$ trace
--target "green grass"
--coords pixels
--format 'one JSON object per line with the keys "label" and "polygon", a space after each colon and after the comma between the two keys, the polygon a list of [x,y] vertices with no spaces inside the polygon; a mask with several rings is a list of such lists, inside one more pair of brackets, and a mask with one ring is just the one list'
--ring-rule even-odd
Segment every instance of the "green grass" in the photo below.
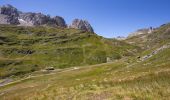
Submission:
{"label": "green grass", "polygon": [[[57,69],[59,68],[61,69],[75,66],[90,65],[104,63],[106,64],[108,56],[112,61],[118,59],[119,59],[125,56],[133,56],[129,51],[136,49],[138,50],[139,48],[132,46],[120,41],[114,40],[114,41],[106,39],[102,37],[97,36],[96,34],[73,29],[45,27],[24,27],[5,25],[0,25],[0,40],[1,38],[0,45],[0,78],[8,77],[12,75],[18,76],[26,74],[35,71],[43,69],[47,67],[53,67]],[[119,45],[113,45],[117,43]]]}
{"label": "green grass", "polygon": [[[151,53],[155,49],[159,48],[165,44],[169,43],[169,39],[167,33],[165,32],[169,26],[167,25],[160,28],[153,33],[147,36],[147,39],[153,39],[154,36],[158,42],[153,40],[142,42],[138,45],[139,40],[135,45],[131,45],[125,42],[132,41],[136,41],[136,39],[141,37],[134,37],[126,41],[120,41],[113,39],[108,39],[100,37],[95,34],[84,32],[80,30],[68,29],[58,29],[47,27],[26,28],[10,26],[1,26],[0,36],[1,40],[0,51],[1,58],[0,59],[0,75],[2,78],[11,76],[12,75],[21,76],[17,77],[13,76],[16,81],[0,88],[0,99],[5,100],[69,100],[101,100],[105,99],[114,100],[170,100],[170,49],[168,48],[162,50],[151,57],[143,61],[139,61],[138,56],[141,57]],[[51,71],[38,71],[47,67],[51,66],[61,70]],[[28,50],[34,53],[25,55]],[[108,57],[113,61],[106,63]],[[141,49],[140,47],[150,46],[150,48],[145,48]],[[162,39],[166,34],[167,38]],[[27,32],[33,34],[24,34]]]}
{"label": "green grass", "polygon": [[[39,99],[43,100],[50,99],[80,99],[84,100],[91,99],[95,100],[100,99],[114,99],[123,100],[128,99],[145,100],[155,100],[153,99],[160,100],[164,99],[166,100],[170,99],[170,70],[170,65],[169,61],[170,53],[170,49],[165,49],[156,55],[147,60],[143,62],[134,62],[130,64],[126,64],[127,60],[123,59],[110,63],[96,65],[80,67],[80,68],[76,70],[72,70],[64,69],[63,71],[57,72],[51,75],[46,75],[27,79],[20,82],[5,86],[0,88],[0,93],[4,93],[0,98],[3,98],[7,100],[14,99],[20,100],[21,99]],[[165,55],[167,56],[162,56]]]}

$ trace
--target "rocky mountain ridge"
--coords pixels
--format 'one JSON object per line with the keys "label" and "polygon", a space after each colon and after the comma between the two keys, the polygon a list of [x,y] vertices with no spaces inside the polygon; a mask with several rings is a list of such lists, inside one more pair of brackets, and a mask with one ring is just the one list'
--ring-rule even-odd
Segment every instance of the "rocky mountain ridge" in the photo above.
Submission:
{"label": "rocky mountain ridge", "polygon": [[153,32],[154,28],[152,27],[148,27],[150,28],[146,28],[140,29],[132,33],[130,33],[128,37],[131,37],[144,34],[149,34]]}
{"label": "rocky mountain ridge", "polygon": [[[48,15],[45,15],[41,13],[25,12],[27,13],[23,12],[19,11],[19,10],[11,5],[7,4],[7,5],[0,6],[0,24],[9,24],[21,26],[51,26],[66,28],[67,28],[67,25],[64,19],[65,18],[63,18],[59,16],[52,17]],[[79,29],[91,32],[94,32],[92,27],[91,26],[88,21],[83,20],[79,19],[74,19],[72,23],[68,28],[70,27],[71,28]]]}

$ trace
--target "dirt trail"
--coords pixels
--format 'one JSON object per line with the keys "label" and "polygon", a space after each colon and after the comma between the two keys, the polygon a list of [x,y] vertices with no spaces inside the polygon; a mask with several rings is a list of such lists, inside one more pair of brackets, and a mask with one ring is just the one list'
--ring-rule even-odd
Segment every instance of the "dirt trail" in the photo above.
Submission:
{"label": "dirt trail", "polygon": [[[110,63],[105,63],[93,65],[84,66],[80,66],[68,68],[62,70],[54,71],[48,74],[39,75],[33,76],[29,76],[25,78],[18,80],[14,81],[11,79],[4,79],[6,80],[0,83],[0,87],[6,86],[12,84],[21,82],[28,79],[33,78],[44,76],[51,75],[59,73],[64,73],[65,72],[72,71],[87,67],[93,67],[105,65],[110,64],[115,62],[108,62]],[[39,72],[41,71],[36,71]]]}
{"label": "dirt trail", "polygon": [[3,82],[0,82],[0,87],[5,85],[6,84],[7,84],[13,81],[14,80],[7,78],[9,79],[5,79],[1,81]]}

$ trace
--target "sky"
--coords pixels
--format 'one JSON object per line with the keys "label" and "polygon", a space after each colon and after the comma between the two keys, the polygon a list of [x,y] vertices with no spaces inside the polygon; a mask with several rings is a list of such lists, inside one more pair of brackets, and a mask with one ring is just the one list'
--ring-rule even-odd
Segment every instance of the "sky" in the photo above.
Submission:
{"label": "sky", "polygon": [[71,24],[72,20],[76,18],[88,20],[94,29],[95,32],[99,35],[109,38],[111,38],[119,36],[126,36],[130,33],[137,30],[138,29],[150,27],[157,27],[163,24],[170,22],[170,0],[0,0],[0,6],[6,4],[10,4],[17,8],[19,10],[25,12],[39,12],[53,16],[62,16],[65,20],[67,24]]}

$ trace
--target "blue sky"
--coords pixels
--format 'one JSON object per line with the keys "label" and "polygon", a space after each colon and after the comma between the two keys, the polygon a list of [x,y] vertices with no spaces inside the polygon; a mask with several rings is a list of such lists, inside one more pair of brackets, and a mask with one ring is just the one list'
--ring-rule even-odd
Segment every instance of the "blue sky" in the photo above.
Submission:
{"label": "blue sky", "polygon": [[96,33],[105,37],[109,37],[109,38],[113,37],[122,36],[127,36],[128,34],[129,33],[141,28],[150,27],[150,26],[157,27],[161,25],[162,24],[170,22],[170,0],[0,0],[0,5],[9,4],[10,4],[16,7],[20,10],[26,12],[41,12],[45,14],[48,14],[52,16],[58,15],[64,17],[64,18],[69,25],[75,17],[76,18],[85,19],[89,21],[93,27]]}

